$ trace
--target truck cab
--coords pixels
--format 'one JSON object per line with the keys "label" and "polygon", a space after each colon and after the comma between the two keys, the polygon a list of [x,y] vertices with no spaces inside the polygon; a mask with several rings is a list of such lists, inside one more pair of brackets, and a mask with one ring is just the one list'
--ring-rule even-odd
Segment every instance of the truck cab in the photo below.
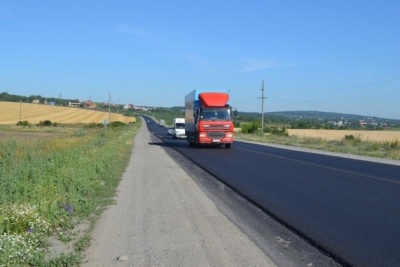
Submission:
{"label": "truck cab", "polygon": [[233,122],[233,114],[231,106],[228,104],[229,96],[227,93],[213,92],[205,92],[198,94],[198,98],[196,99],[195,91],[191,91],[185,98],[185,108],[186,130],[187,140],[190,145],[198,146],[207,145],[225,146],[225,148],[231,148],[234,139],[233,134],[234,129]]}

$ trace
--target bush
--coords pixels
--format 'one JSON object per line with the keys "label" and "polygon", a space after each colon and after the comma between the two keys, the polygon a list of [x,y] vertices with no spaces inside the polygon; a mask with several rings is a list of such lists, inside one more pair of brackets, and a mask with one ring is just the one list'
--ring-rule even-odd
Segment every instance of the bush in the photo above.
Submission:
{"label": "bush", "polygon": [[279,128],[275,127],[277,128],[272,128],[272,132],[271,133],[275,135],[282,136],[287,136],[289,135],[288,132],[285,127],[281,128]]}
{"label": "bush", "polygon": [[100,128],[104,127],[104,124],[100,123],[88,123],[90,124],[85,124],[84,127],[85,128],[91,129],[96,128]]}
{"label": "bush", "polygon": [[45,126],[52,126],[52,122],[50,120],[46,120],[44,121],[40,121],[38,124],[38,126],[42,127]]}
{"label": "bush", "polygon": [[256,133],[254,132],[258,131],[259,127],[259,123],[254,121],[250,124],[242,124],[241,127],[241,132],[244,133]]}
{"label": "bush", "polygon": [[119,121],[114,121],[110,123],[109,126],[112,127],[121,127],[127,125],[123,122]]}
{"label": "bush", "polygon": [[27,121],[18,121],[16,125],[19,126],[31,126],[29,122]]}
{"label": "bush", "polygon": [[360,137],[354,137],[356,136],[349,134],[351,135],[345,135],[344,139],[343,139],[344,141],[349,142],[355,144],[361,143],[361,141],[362,141]]}

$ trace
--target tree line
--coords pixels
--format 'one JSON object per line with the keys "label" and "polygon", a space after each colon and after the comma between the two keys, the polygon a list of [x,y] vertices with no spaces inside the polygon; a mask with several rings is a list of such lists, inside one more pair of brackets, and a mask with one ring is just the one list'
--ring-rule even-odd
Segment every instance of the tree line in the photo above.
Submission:
{"label": "tree line", "polygon": [[79,102],[79,100],[77,99],[63,99],[51,97],[42,97],[41,95],[37,95],[23,96],[10,94],[6,92],[2,92],[1,94],[0,92],[0,101],[15,102],[31,103],[35,100],[39,100],[40,103],[44,103],[46,101],[49,103],[53,102],[57,105],[62,106],[68,106],[70,101],[71,102]]}

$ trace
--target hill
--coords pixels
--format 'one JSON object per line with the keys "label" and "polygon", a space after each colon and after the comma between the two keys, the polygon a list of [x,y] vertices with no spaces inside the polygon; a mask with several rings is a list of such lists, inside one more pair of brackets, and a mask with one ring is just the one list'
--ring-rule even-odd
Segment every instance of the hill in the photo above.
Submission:
{"label": "hill", "polygon": [[15,125],[18,121],[27,121],[32,124],[36,124],[42,121],[48,120],[52,122],[65,124],[84,123],[102,123],[106,120],[115,121],[120,121],[127,123],[136,121],[135,117],[130,117],[115,113],[110,113],[103,111],[94,110],[82,108],[67,107],[38,104],[11,102],[6,102],[0,101],[0,124],[11,124]]}
{"label": "hill", "polygon": [[[384,118],[380,118],[375,116],[368,116],[351,114],[327,112],[313,111],[283,111],[279,112],[270,112],[263,114],[266,121],[278,122],[282,122],[287,123],[293,126],[294,125],[298,124],[298,122],[309,122],[313,124],[338,125],[353,125],[350,127],[367,126],[373,128],[377,126],[385,128],[391,128],[400,126],[400,120]],[[261,118],[261,113],[253,112],[241,112],[240,115],[241,118],[247,120],[251,120],[255,118]]]}
{"label": "hill", "polygon": [[280,112],[271,112],[266,114],[276,116],[285,116],[285,117],[309,119],[336,120],[336,119],[353,121],[358,120],[364,120],[385,121],[389,121],[395,123],[400,123],[400,120],[384,118],[380,118],[375,116],[369,116],[352,114],[340,113],[329,112],[311,111],[284,111]]}

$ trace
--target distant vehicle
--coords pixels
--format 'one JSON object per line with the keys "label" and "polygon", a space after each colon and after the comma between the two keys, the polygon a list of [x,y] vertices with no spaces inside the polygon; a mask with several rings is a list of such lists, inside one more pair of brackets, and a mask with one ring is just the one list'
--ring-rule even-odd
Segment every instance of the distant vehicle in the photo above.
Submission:
{"label": "distant vehicle", "polygon": [[173,135],[173,128],[171,127],[170,126],[167,130],[167,134],[169,135]]}
{"label": "distant vehicle", "polygon": [[174,139],[179,138],[186,138],[185,127],[185,119],[183,118],[175,118],[173,121],[173,131],[172,136]]}
{"label": "distant vehicle", "polygon": [[185,96],[185,112],[187,141],[191,145],[199,146],[204,144],[215,145],[223,145],[229,149],[234,140],[233,135],[234,127],[232,118],[233,114],[231,106],[228,104],[229,94],[225,93],[211,92],[204,92],[199,94],[197,100],[196,97],[195,90]]}

